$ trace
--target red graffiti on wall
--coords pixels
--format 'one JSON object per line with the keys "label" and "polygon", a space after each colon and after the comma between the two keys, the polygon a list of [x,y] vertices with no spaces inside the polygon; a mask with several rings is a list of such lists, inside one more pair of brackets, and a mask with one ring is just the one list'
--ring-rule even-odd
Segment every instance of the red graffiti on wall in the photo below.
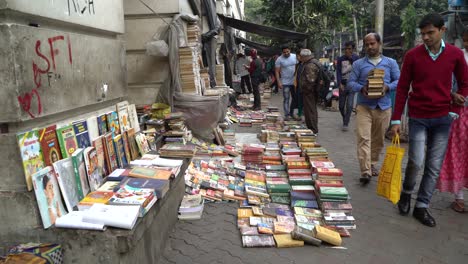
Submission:
{"label": "red graffiti on wall", "polygon": [[[18,96],[18,101],[24,111],[28,113],[31,118],[34,118],[42,113],[42,108],[41,99],[38,89],[42,87],[42,77],[45,73],[49,81],[49,87],[50,85],[50,80],[51,76],[57,76],[60,80],[61,75],[56,72],[56,57],[60,54],[60,50],[54,46],[54,43],[58,41],[66,41],[67,48],[68,54],[68,62],[72,65],[72,55],[71,44],[69,36],[65,37],[61,35],[48,38],[49,49],[50,53],[47,57],[41,50],[41,41],[39,40],[36,41],[35,48],[36,55],[44,61],[46,67],[42,68],[33,60],[32,62],[33,78],[35,86],[31,91]],[[36,111],[32,111],[31,107],[33,100],[37,100],[37,107]],[[52,72],[51,69],[51,64],[52,66]]]}

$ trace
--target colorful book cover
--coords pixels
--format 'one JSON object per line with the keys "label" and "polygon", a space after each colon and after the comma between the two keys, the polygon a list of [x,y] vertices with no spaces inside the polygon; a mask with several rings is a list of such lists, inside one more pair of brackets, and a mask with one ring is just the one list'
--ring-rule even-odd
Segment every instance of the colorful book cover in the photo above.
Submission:
{"label": "colorful book cover", "polygon": [[93,191],[95,192],[91,192],[84,197],[80,202],[78,206],[80,210],[81,211],[89,209],[93,204],[98,204],[96,203],[103,204],[107,204],[110,199],[114,194],[114,192],[110,191]]}
{"label": "colorful book cover", "polygon": [[30,192],[33,188],[31,176],[35,173],[40,170],[44,167],[44,163],[39,140],[39,135],[38,130],[32,130],[24,133],[17,134],[18,145],[19,145],[22,161],[27,185],[27,188]]}
{"label": "colorful book cover", "polygon": [[106,113],[107,121],[107,125],[108,131],[112,133],[113,136],[120,134],[120,129],[118,115],[116,111],[111,111],[113,112]]}
{"label": "colorful book cover", "polygon": [[77,206],[80,200],[78,190],[78,188],[74,171],[73,163],[71,158],[66,158],[53,163],[53,167],[60,187],[61,193],[64,199],[65,204],[69,212],[77,210]]}
{"label": "colorful book cover", "polygon": [[44,160],[46,166],[52,166],[53,163],[61,159],[62,159],[60,148],[57,138],[56,131],[56,125],[52,125],[45,128],[39,129],[39,139]]}
{"label": "colorful book cover", "polygon": [[114,146],[117,158],[119,168],[125,168],[128,164],[128,162],[126,158],[124,145],[123,144],[122,136],[121,135],[117,135],[113,138]]}
{"label": "colorful book cover", "polygon": [[117,158],[113,142],[112,134],[113,133],[109,132],[104,136],[104,146],[106,163],[107,167],[107,172],[111,174],[114,170],[118,168]]}
{"label": "colorful book cover", "polygon": [[85,162],[84,163],[83,149],[79,148],[72,155],[72,160],[74,169],[75,177],[78,189],[79,198],[80,200],[84,198],[89,192],[90,191],[88,182],[87,178]]}
{"label": "colorful book cover", "polygon": [[122,135],[122,139],[123,143],[125,156],[127,160],[128,164],[129,163],[132,161],[130,147],[128,138],[128,134],[126,130],[125,132],[120,135]]}
{"label": "colorful book cover", "polygon": [[[135,137],[136,143],[138,147],[139,153],[141,153],[141,155],[143,155],[150,151],[150,149],[147,138],[146,137],[143,133],[139,133],[135,135]],[[166,150],[165,146],[170,145],[176,145],[174,144],[165,144],[162,149],[165,150]],[[178,143],[177,145],[179,145]]]}
{"label": "colorful book cover", "polygon": [[48,166],[32,175],[32,180],[39,209],[42,220],[43,226],[46,229],[55,224],[56,219],[67,213],[64,208],[58,184],[53,170],[51,166]]}
{"label": "colorful book cover", "polygon": [[121,187],[114,193],[113,197],[109,200],[108,204],[131,205],[138,205],[144,208],[154,197],[154,190],[149,188],[136,188],[126,185],[125,187]]}
{"label": "colorful book cover", "polygon": [[107,120],[107,115],[105,114],[101,114],[103,115],[99,115],[97,118],[98,129],[99,135],[105,135],[109,130],[108,131]]}
{"label": "colorful book cover", "polygon": [[101,176],[101,177],[105,177],[108,175],[106,165],[105,155],[104,142],[104,138],[103,136],[99,136],[92,142],[94,149],[95,147],[97,155],[98,163],[97,170],[98,170]]}
{"label": "colorful book cover", "polygon": [[135,133],[140,131],[140,126],[138,117],[135,104],[132,104],[128,106],[128,110],[129,120],[132,128],[134,129]]}
{"label": "colorful book cover", "polygon": [[73,126],[70,125],[57,129],[57,136],[63,158],[66,158],[71,157],[72,154],[78,149],[78,145]]}
{"label": "colorful book cover", "polygon": [[120,128],[120,129],[122,133],[126,131],[131,128],[129,117],[128,103],[127,101],[123,101],[116,104],[116,109],[117,111]]}
{"label": "colorful book cover", "polygon": [[138,167],[134,167],[129,173],[129,176],[142,178],[146,178],[159,179],[167,180],[172,176],[172,172],[170,170],[166,170],[153,168]]}
{"label": "colorful book cover", "polygon": [[72,123],[75,133],[76,138],[78,145],[79,148],[86,148],[91,146],[91,143],[89,135],[88,130],[87,122],[84,120],[80,120]]}
{"label": "colorful book cover", "polygon": [[86,121],[88,129],[89,138],[91,142],[97,138],[100,134],[99,135],[99,130],[98,126],[97,117],[95,116],[91,117],[89,117]]}
{"label": "colorful book cover", "polygon": [[101,186],[103,182],[103,178],[100,169],[98,168],[99,166],[98,160],[97,151],[94,147],[89,147],[85,149],[83,153],[87,172],[88,180],[90,188],[91,191],[95,191]]}
{"label": "colorful book cover", "polygon": [[[134,188],[140,188],[153,189],[155,192],[158,199],[160,199],[164,197],[169,189],[169,181],[167,180],[158,179],[136,178],[130,177],[126,177],[120,182],[119,186],[122,187],[128,186]],[[114,189],[114,191],[118,191],[118,187],[117,190]]]}

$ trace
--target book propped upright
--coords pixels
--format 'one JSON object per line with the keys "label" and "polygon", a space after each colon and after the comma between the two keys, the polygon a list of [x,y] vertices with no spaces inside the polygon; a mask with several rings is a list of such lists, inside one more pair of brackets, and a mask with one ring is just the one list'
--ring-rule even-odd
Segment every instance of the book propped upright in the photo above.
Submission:
{"label": "book propped upright", "polygon": [[84,198],[89,192],[90,190],[88,181],[87,176],[85,162],[84,163],[83,149],[79,148],[72,155],[72,161],[74,169],[75,177],[78,189],[79,198],[80,200]]}
{"label": "book propped upright", "polygon": [[97,117],[98,131],[101,136],[106,134],[109,130],[107,124],[107,116],[106,114],[102,114]]}
{"label": "book propped upright", "polygon": [[33,188],[32,181],[32,175],[44,167],[44,163],[39,140],[39,135],[38,130],[32,130],[27,132],[18,134],[17,137],[18,145],[20,150],[27,186],[27,188],[30,192]]}
{"label": "book propped upright", "polygon": [[80,197],[77,184],[73,165],[72,158],[66,158],[53,163],[53,167],[56,174],[57,180],[66,206],[68,211],[70,212],[78,209],[77,205],[78,205],[80,201]]}
{"label": "book propped upright", "polygon": [[91,146],[91,143],[88,131],[87,122],[84,120],[80,120],[72,123],[73,126],[77,142],[79,147],[84,149],[85,148]]}
{"label": "book propped upright", "polygon": [[74,129],[72,125],[71,125],[66,126],[61,128],[57,128],[57,136],[60,147],[61,153],[63,158],[66,158],[71,157],[72,154],[78,149],[78,145],[75,134]]}
{"label": "book propped upright", "polygon": [[130,124],[131,124],[131,128],[133,128],[135,133],[139,132],[140,130],[140,126],[137,113],[135,104],[132,104],[128,106],[128,112]]}
{"label": "book propped upright", "polygon": [[46,229],[55,224],[56,219],[67,213],[64,208],[61,197],[58,184],[56,180],[55,174],[51,166],[48,166],[32,175],[32,179],[36,197],[40,213],[42,219],[43,227]]}
{"label": "book propped upright", "polygon": [[55,162],[62,159],[62,157],[56,133],[56,125],[52,125],[45,128],[39,129],[39,139],[44,160],[46,166],[51,166]]}
{"label": "book propped upright", "polygon": [[129,119],[128,102],[127,101],[123,101],[116,104],[116,108],[118,116],[120,128],[122,133],[126,131],[131,128],[130,122]]}
{"label": "book propped upright", "polygon": [[88,181],[90,186],[90,190],[93,191],[97,190],[102,184],[103,183],[103,179],[101,170],[99,168],[99,162],[98,158],[97,151],[94,147],[88,147],[84,150],[83,154],[88,178]]}
{"label": "book propped upright", "polygon": [[114,146],[111,132],[109,132],[104,135],[104,150],[107,169],[107,173],[112,173],[114,170],[118,168],[117,157]]}
{"label": "book propped upright", "polygon": [[112,137],[113,136],[120,134],[120,127],[119,122],[118,115],[116,111],[111,111],[113,112],[106,113],[108,131],[112,133]]}

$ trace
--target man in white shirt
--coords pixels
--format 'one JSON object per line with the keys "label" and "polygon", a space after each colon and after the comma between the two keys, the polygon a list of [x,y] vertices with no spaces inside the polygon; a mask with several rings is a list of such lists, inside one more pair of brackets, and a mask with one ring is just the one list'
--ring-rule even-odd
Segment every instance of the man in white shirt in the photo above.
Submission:
{"label": "man in white shirt", "polygon": [[275,73],[278,84],[278,88],[283,90],[283,106],[284,110],[285,120],[289,120],[293,115],[294,109],[290,109],[290,98],[294,88],[294,83],[295,67],[298,62],[295,54],[292,54],[289,45],[282,45],[282,55],[276,60],[275,65]]}

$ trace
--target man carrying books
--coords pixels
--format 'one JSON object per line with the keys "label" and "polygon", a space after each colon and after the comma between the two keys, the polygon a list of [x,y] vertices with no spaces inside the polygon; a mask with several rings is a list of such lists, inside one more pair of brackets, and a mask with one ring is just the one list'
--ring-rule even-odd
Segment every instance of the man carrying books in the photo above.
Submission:
{"label": "man carrying books", "polygon": [[380,35],[376,33],[370,33],[364,37],[364,43],[366,52],[366,56],[354,62],[350,76],[347,83],[347,87],[358,94],[356,111],[357,115],[356,123],[357,141],[357,152],[360,165],[361,174],[360,181],[363,185],[369,183],[371,176],[378,176],[378,171],[375,166],[378,162],[379,156],[383,148],[385,135],[391,116],[391,100],[390,95],[386,92],[397,89],[396,88],[400,74],[399,68],[395,60],[382,55],[380,51],[382,44]]}
{"label": "man carrying books", "polygon": [[[424,166],[424,171],[420,185],[414,209],[413,216],[423,224],[432,227],[436,225],[435,220],[427,210],[438,179],[441,166],[444,159],[452,118],[455,114],[449,113],[458,105],[463,105],[468,94],[468,68],[462,51],[456,47],[444,42],[442,38],[445,31],[444,18],[438,14],[428,14],[421,20],[419,27],[424,44],[416,47],[407,52],[403,65],[401,78],[398,84],[394,111],[391,123],[391,130],[395,135],[400,132],[400,119],[407,100],[408,102],[409,128],[409,142],[408,159],[401,196],[398,205],[400,214],[405,215],[409,213],[411,205],[411,195],[416,183],[416,177]],[[456,78],[459,89],[457,93],[451,93],[452,81],[452,73]]]}

